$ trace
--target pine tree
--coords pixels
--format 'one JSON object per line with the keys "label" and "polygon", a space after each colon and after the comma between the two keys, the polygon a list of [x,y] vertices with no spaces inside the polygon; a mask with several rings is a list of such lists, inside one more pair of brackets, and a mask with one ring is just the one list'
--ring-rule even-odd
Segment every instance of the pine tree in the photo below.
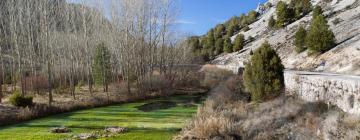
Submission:
{"label": "pine tree", "polygon": [[288,10],[286,3],[282,1],[279,1],[276,8],[277,20],[277,26],[279,27],[283,27],[287,21],[288,17],[287,8]]}
{"label": "pine tree", "polygon": [[267,41],[261,45],[261,47],[254,52],[249,63],[245,67],[244,75],[243,76],[245,88],[251,93],[251,98],[253,101],[260,102],[265,100],[265,99],[273,97],[279,95],[284,86],[284,77],[283,75],[284,67],[282,64],[281,60],[275,50],[271,48]]}
{"label": "pine tree", "polygon": [[322,15],[323,11],[321,7],[317,5],[317,6],[314,7],[313,12],[313,19],[317,18],[315,17],[321,15]]}
{"label": "pine tree", "polygon": [[223,51],[223,46],[224,40],[222,38],[218,38],[216,41],[215,46],[215,55],[218,55],[222,53]]}
{"label": "pine tree", "polygon": [[227,32],[226,36],[232,36],[239,31],[239,27],[238,24],[229,24],[228,29],[227,27]]}
{"label": "pine tree", "polygon": [[111,71],[110,72],[111,68],[110,58],[111,58],[109,50],[107,48],[103,42],[96,47],[96,49],[93,66],[93,73],[94,75],[95,83],[99,85],[102,84],[104,89],[104,92],[107,92],[108,88],[108,83],[110,79]]}
{"label": "pine tree", "polygon": [[214,47],[215,41],[214,34],[214,30],[212,29],[210,29],[207,35],[206,40],[206,47],[209,48]]}
{"label": "pine tree", "polygon": [[189,47],[191,47],[193,54],[196,56],[200,55],[200,54],[202,47],[200,43],[199,37],[195,36],[191,36],[193,37],[189,37],[187,41]]}
{"label": "pine tree", "polygon": [[245,38],[243,34],[240,34],[236,36],[233,48],[234,53],[235,52],[240,51],[245,45]]}
{"label": "pine tree", "polygon": [[297,18],[299,18],[304,15],[311,11],[311,7],[312,5],[310,0],[292,0],[290,4],[290,6],[294,8],[295,10],[296,19]]}
{"label": "pine tree", "polygon": [[256,21],[257,19],[258,13],[256,11],[252,10],[248,13],[247,18],[247,23],[248,25]]}
{"label": "pine tree", "polygon": [[247,16],[245,14],[241,14],[239,18],[239,27],[242,28],[246,25],[247,25]]}
{"label": "pine tree", "polygon": [[220,25],[217,25],[215,29],[216,29],[214,34],[215,36],[215,40],[219,39],[217,38],[222,38],[222,37],[226,32],[226,27],[222,24],[218,24]]}
{"label": "pine tree", "polygon": [[231,53],[233,49],[232,50],[233,45],[232,45],[230,37],[226,37],[224,40],[224,49],[223,47],[224,51],[224,52],[229,53]]}
{"label": "pine tree", "polygon": [[268,28],[270,28],[270,29],[275,27],[276,23],[276,21],[273,16],[271,16],[268,22]]}
{"label": "pine tree", "polygon": [[205,50],[209,58],[212,59],[215,57],[214,50],[215,52],[215,44],[214,31],[215,30],[211,29],[210,30],[208,33],[206,37],[205,46]]}
{"label": "pine tree", "polygon": [[335,37],[332,31],[330,30],[328,24],[327,26],[327,21],[320,13],[320,15],[315,17],[312,22],[310,28],[310,29],[306,37],[306,45],[309,49],[311,54],[312,53],[321,53],[325,52],[329,50],[334,46],[335,42]]}
{"label": "pine tree", "polygon": [[305,30],[303,26],[300,26],[298,30],[295,35],[295,40],[296,52],[300,53],[301,52],[302,52],[306,50],[305,43],[307,31]]}

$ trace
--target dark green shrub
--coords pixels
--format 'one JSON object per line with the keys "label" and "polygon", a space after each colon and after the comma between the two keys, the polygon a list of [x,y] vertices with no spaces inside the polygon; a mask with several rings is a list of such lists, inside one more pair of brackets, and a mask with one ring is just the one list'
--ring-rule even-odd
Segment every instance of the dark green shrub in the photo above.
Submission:
{"label": "dark green shrub", "polygon": [[256,21],[259,14],[258,12],[257,14],[257,12],[253,10],[249,12],[247,16],[247,23],[248,25],[251,24]]}
{"label": "dark green shrub", "polygon": [[226,27],[222,24],[220,24],[215,27],[215,32],[214,33],[215,39],[222,38],[223,34],[224,36],[226,32]]}
{"label": "dark green shrub", "polygon": [[226,36],[232,36],[239,31],[239,26],[236,24],[230,24],[227,29],[227,33]]}
{"label": "dark green shrub", "polygon": [[249,41],[247,42],[251,42],[255,40],[255,38],[251,36],[249,36],[247,40]]}
{"label": "dark green shrub", "polygon": [[290,8],[291,6],[294,10],[296,19],[297,18],[299,18],[303,16],[311,11],[312,5],[310,0],[292,0],[290,3]]}
{"label": "dark green shrub", "polygon": [[316,16],[322,15],[323,11],[321,7],[317,5],[317,6],[314,7],[313,12],[313,20],[314,20]]}
{"label": "dark green shrub", "polygon": [[286,3],[282,1],[280,1],[277,5],[276,10],[277,18],[276,22],[277,20],[277,25],[278,27],[282,27],[284,26],[288,19],[288,12],[287,14],[288,9],[287,11],[288,8]]}
{"label": "dark green shrub", "polygon": [[15,90],[13,94],[10,98],[9,100],[12,105],[19,107],[24,107],[31,106],[33,103],[33,97],[27,96],[23,96],[18,92],[20,91]]}
{"label": "dark green shrub", "polygon": [[276,23],[276,21],[273,16],[271,16],[268,22],[268,28],[270,28],[271,29],[275,27]]}
{"label": "dark green shrub", "polygon": [[191,36],[193,37],[189,37],[186,41],[187,41],[187,45],[191,48],[193,54],[196,56],[200,55],[202,47],[200,42],[200,38],[197,36]]}
{"label": "dark green shrub", "polygon": [[264,42],[261,47],[254,52],[249,63],[245,67],[244,75],[243,76],[245,88],[251,93],[251,98],[253,101],[260,102],[272,97],[279,95],[284,86],[284,80],[283,73],[284,67],[276,51],[272,49],[268,42]]}
{"label": "dark green shrub", "polygon": [[249,31],[250,29],[251,28],[247,25],[245,25],[242,30],[245,32]]}
{"label": "dark green shrub", "polygon": [[203,55],[205,55],[210,59],[214,59],[215,57],[215,53],[214,55],[215,49],[215,44],[214,31],[213,29],[209,29],[211,30],[207,33],[206,37],[204,37],[203,41],[200,43],[204,44],[203,53]]}
{"label": "dark green shrub", "polygon": [[222,38],[218,38],[216,41],[215,46],[215,55],[218,55],[222,53],[223,51],[224,40]]}
{"label": "dark green shrub", "polygon": [[313,20],[311,24],[309,32],[307,33],[306,40],[306,45],[310,51],[310,55],[312,53],[322,53],[327,51],[331,49],[335,44],[335,37],[332,31],[330,30],[328,25],[327,24],[327,20],[321,15],[317,16]]}
{"label": "dark green shrub", "polygon": [[230,37],[226,37],[224,41],[224,52],[229,53],[231,53],[233,50],[233,45],[232,45]]}
{"label": "dark green shrub", "polygon": [[306,50],[305,43],[307,31],[305,30],[303,26],[300,26],[298,30],[295,35],[295,43],[296,49],[295,49],[298,53],[302,52]]}
{"label": "dark green shrub", "polygon": [[244,45],[245,47],[245,39],[243,34],[240,34],[236,36],[235,41],[233,48],[234,53],[235,52],[240,50],[243,49]]}

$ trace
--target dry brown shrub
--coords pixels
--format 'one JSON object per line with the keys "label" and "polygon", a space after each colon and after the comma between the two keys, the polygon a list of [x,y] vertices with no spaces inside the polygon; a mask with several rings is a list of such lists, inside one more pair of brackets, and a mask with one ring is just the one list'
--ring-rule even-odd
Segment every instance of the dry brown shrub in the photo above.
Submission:
{"label": "dry brown shrub", "polygon": [[25,78],[26,86],[26,90],[29,90],[34,91],[38,93],[45,92],[47,91],[49,86],[48,85],[48,81],[47,77],[39,75],[35,76],[36,75],[32,75],[30,76],[29,76]]}
{"label": "dry brown shrub", "polygon": [[144,92],[148,92],[152,93],[153,92],[157,92],[161,94],[164,94],[169,93],[170,90],[172,90],[171,80],[169,80],[166,76],[162,75],[153,75],[155,76],[148,77],[144,79],[140,83],[139,87],[139,91]]}
{"label": "dry brown shrub", "polygon": [[231,76],[234,75],[231,71],[226,70],[213,67],[209,67],[211,68],[203,69],[202,71],[204,74],[204,79],[202,83],[203,86],[205,87],[212,88],[218,85],[223,81],[224,81]]}
{"label": "dry brown shrub", "polygon": [[179,89],[190,88],[202,88],[201,85],[201,81],[204,77],[204,74],[199,72],[193,71],[181,71],[177,73],[175,78],[174,79],[174,84],[173,84],[175,88],[181,88]]}

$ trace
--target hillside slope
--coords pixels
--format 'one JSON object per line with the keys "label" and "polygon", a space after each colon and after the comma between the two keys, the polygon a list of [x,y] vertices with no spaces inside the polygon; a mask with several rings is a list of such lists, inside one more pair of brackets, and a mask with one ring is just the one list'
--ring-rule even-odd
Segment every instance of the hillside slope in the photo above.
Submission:
{"label": "hillside slope", "polygon": [[[325,16],[326,16],[331,29],[335,33],[337,46],[323,54],[315,56],[308,56],[307,51],[298,54],[294,51],[296,47],[293,45],[294,37],[296,31],[301,24],[308,28],[312,19],[311,13],[281,29],[277,30],[271,30],[267,29],[267,22],[271,15],[275,15],[275,6],[278,0],[269,0],[268,2],[275,5],[265,11],[265,13],[260,16],[258,20],[249,26],[250,30],[246,32],[239,32],[247,38],[251,36],[255,38],[255,40],[244,47],[244,49],[237,52],[221,55],[211,62],[224,68],[236,71],[239,67],[243,67],[245,62],[248,60],[250,51],[255,49],[266,40],[275,48],[281,57],[284,65],[288,69],[312,71],[321,71],[335,73],[339,73],[356,75],[360,75],[360,0],[334,0],[327,2],[323,0],[316,0],[312,1],[314,5],[318,4],[323,8]],[[321,63],[325,63],[325,65],[320,65]],[[236,38],[236,35],[231,38]]]}

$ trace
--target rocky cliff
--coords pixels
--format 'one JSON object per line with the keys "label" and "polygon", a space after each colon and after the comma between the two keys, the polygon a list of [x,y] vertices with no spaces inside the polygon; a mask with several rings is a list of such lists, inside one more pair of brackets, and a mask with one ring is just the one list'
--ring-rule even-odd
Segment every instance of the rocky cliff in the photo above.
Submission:
{"label": "rocky cliff", "polygon": [[[312,19],[311,13],[279,30],[269,30],[267,26],[268,19],[273,15],[275,16],[276,8],[275,10],[276,5],[279,0],[270,0],[266,3],[271,3],[273,7],[264,10],[262,14],[257,21],[250,25],[250,31],[242,32],[239,33],[244,34],[245,38],[254,37],[255,40],[247,44],[244,49],[237,52],[222,55],[217,57],[212,63],[231,70],[236,70],[240,67],[243,67],[244,62],[248,61],[250,50],[254,50],[262,44],[266,39],[275,48],[282,59],[283,63],[287,69],[303,70],[310,71],[318,71],[356,75],[360,75],[360,0],[312,0],[313,5],[320,5],[323,9],[331,29],[335,33],[337,46],[325,53],[315,56],[308,56],[307,51],[299,54],[295,52],[295,47],[293,43],[295,39],[294,36],[296,31],[300,25],[307,27],[309,26]],[[237,36],[235,35],[232,40]]]}

